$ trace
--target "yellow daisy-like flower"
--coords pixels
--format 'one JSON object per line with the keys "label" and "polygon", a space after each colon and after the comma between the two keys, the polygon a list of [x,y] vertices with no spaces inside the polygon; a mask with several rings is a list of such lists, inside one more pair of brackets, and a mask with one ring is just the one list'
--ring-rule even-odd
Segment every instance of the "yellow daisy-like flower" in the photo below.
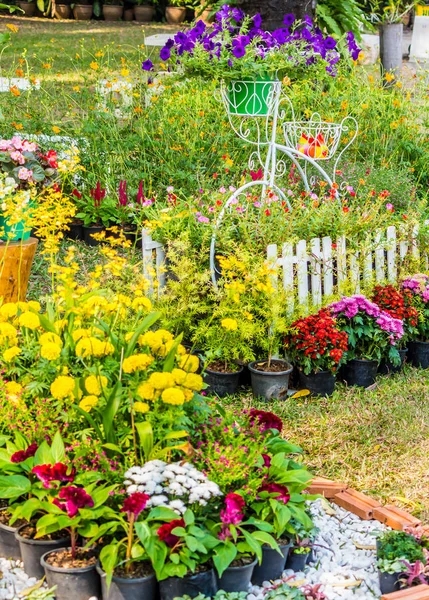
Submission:
{"label": "yellow daisy-like flower", "polygon": [[73,392],[75,388],[75,380],[71,377],[62,375],[57,377],[51,385],[50,388],[51,393],[54,398],[59,400],[64,399],[70,396]]}
{"label": "yellow daisy-like flower", "polygon": [[178,385],[182,385],[186,378],[188,374],[187,372],[181,369],[176,369],[176,368],[172,370],[172,375],[176,384]]}
{"label": "yellow daisy-like flower", "polygon": [[172,374],[167,372],[154,372],[149,376],[148,384],[152,386],[156,390],[163,390],[174,386],[174,379]]}
{"label": "yellow daisy-like flower", "polygon": [[189,373],[182,385],[186,388],[191,389],[189,390],[199,391],[202,389],[203,385],[203,380],[201,376],[197,374]]}
{"label": "yellow daisy-like flower", "polygon": [[99,376],[91,375],[85,378],[85,388],[88,393],[94,396],[98,396],[102,393],[102,389],[107,387],[108,381],[107,377],[101,375]]}
{"label": "yellow daisy-like flower", "polygon": [[60,337],[55,333],[51,332],[47,332],[42,334],[39,338],[39,342],[42,346],[49,343],[53,343],[58,345],[62,347],[62,341]]}
{"label": "yellow daisy-like flower", "polygon": [[86,337],[90,337],[91,333],[90,329],[80,328],[78,328],[72,332],[72,337],[75,342],[79,341],[81,338]]}
{"label": "yellow daisy-like flower", "polygon": [[148,412],[149,412],[150,408],[148,404],[144,402],[137,401],[136,403],[135,401],[133,407],[135,412],[141,413],[144,414]]}
{"label": "yellow daisy-like flower", "polygon": [[5,384],[5,389],[7,393],[8,394],[12,394],[16,395],[21,393],[23,389],[22,385],[17,382],[13,381],[10,381]]}
{"label": "yellow daisy-like flower", "polygon": [[33,330],[39,327],[40,325],[40,320],[37,314],[30,312],[24,312],[19,316],[18,321],[19,325],[27,328]]}
{"label": "yellow daisy-like flower", "polygon": [[233,331],[237,330],[238,326],[238,324],[236,320],[235,319],[225,318],[226,319],[222,319],[221,324],[222,327],[228,331]]}
{"label": "yellow daisy-like flower", "polygon": [[178,365],[179,363],[180,368],[189,373],[195,373],[198,369],[200,365],[198,356],[193,355],[189,354],[185,354],[179,358]]}
{"label": "yellow daisy-like flower", "polygon": [[183,405],[185,401],[185,396],[182,390],[175,388],[172,387],[165,389],[162,393],[161,397],[163,402],[168,404],[175,405]]}
{"label": "yellow daisy-like flower", "polygon": [[139,341],[140,345],[148,345],[153,352],[158,353],[163,347],[167,342],[173,341],[174,337],[168,330],[160,329],[154,332],[150,331],[140,336]]}
{"label": "yellow daisy-like flower", "polygon": [[23,351],[20,350],[22,349],[17,346],[12,346],[12,347],[8,349],[3,352],[3,358],[5,362],[10,362]]}
{"label": "yellow daisy-like flower", "polygon": [[141,371],[147,369],[150,364],[155,360],[151,355],[145,354],[136,354],[124,359],[122,368],[124,373],[133,373],[137,371]]}
{"label": "yellow daisy-like flower", "polygon": [[137,297],[133,300],[131,304],[131,308],[136,311],[143,309],[143,310],[150,311],[152,307],[152,305],[151,301],[147,298],[143,296],[139,297]]}
{"label": "yellow daisy-like flower", "polygon": [[94,395],[90,395],[82,398],[82,399],[79,403],[79,407],[86,412],[90,412],[93,407],[97,405],[98,401],[98,397]]}
{"label": "yellow daisy-like flower", "polygon": [[87,338],[82,338],[77,344],[75,350],[77,356],[85,357],[92,356],[99,357],[108,355],[113,354],[114,350],[114,346],[110,342],[101,340],[92,336]]}
{"label": "yellow daisy-like flower", "polygon": [[50,361],[57,360],[61,353],[61,346],[56,343],[52,342],[47,342],[41,346],[41,356],[46,359]]}
{"label": "yellow daisy-like flower", "polygon": [[147,400],[154,400],[155,396],[155,392],[154,387],[147,382],[141,383],[137,390],[137,393],[142,399]]}
{"label": "yellow daisy-like flower", "polygon": [[0,307],[0,316],[5,318],[8,319],[13,317],[17,315],[18,307],[16,303],[9,302],[4,304]]}
{"label": "yellow daisy-like flower", "polygon": [[67,319],[59,319],[54,322],[54,325],[56,330],[61,332],[67,325],[68,323]]}
{"label": "yellow daisy-like flower", "polygon": [[30,300],[27,304],[28,308],[36,312],[38,312],[41,310],[41,306],[39,302],[38,301]]}
{"label": "yellow daisy-like flower", "polygon": [[0,337],[11,340],[16,338],[17,334],[17,332],[16,328],[12,325],[8,323],[0,323]]}

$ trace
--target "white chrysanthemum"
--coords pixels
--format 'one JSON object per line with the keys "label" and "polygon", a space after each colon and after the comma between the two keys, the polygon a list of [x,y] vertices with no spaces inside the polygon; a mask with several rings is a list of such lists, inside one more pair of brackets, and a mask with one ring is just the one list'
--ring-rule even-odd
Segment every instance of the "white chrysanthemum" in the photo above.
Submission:
{"label": "white chrysanthemum", "polygon": [[128,495],[129,494],[132,494],[136,492],[137,490],[137,485],[130,485],[127,490]]}
{"label": "white chrysanthemum", "polygon": [[186,510],[186,505],[180,500],[174,500],[169,503],[169,508],[183,515]]}
{"label": "white chrysanthemum", "polygon": [[160,495],[156,496],[152,496],[152,499],[151,497],[150,501],[153,506],[158,506],[167,505],[168,501],[168,500],[167,496],[163,495]]}

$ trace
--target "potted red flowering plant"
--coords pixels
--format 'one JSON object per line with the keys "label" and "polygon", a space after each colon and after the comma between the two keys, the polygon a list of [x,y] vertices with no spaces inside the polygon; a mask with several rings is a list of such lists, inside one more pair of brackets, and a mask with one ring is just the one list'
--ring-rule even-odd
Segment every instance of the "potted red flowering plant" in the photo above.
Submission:
{"label": "potted red flowering plant", "polygon": [[406,360],[408,349],[406,345],[412,336],[418,323],[418,312],[414,306],[412,306],[413,295],[411,290],[407,288],[397,289],[392,285],[379,286],[374,287],[372,300],[385,312],[396,319],[403,320],[404,335],[397,343],[398,352],[400,356],[401,360],[400,364],[395,365],[388,361],[384,360],[380,363],[379,371],[385,374],[392,372],[399,372],[402,368]]}
{"label": "potted red flowering plant", "polygon": [[418,316],[417,321],[412,334],[413,339],[409,341],[408,345],[409,353],[408,359],[413,366],[425,369],[429,367],[429,277],[424,274],[417,274],[403,280],[401,286],[402,290],[406,290],[411,294],[410,305],[416,309]]}
{"label": "potted red flowering plant", "polygon": [[335,384],[335,375],[339,367],[344,361],[347,350],[347,341],[348,337],[346,331],[340,331],[335,319],[328,311],[324,309],[315,314],[295,321],[291,327],[291,332],[285,337],[285,347],[291,360],[295,363],[299,370],[301,386],[313,393],[328,396],[333,393]]}

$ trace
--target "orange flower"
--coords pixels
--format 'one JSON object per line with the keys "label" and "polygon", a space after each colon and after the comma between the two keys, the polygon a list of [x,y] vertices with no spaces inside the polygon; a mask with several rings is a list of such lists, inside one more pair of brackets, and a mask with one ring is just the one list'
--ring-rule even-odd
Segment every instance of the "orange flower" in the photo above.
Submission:
{"label": "orange flower", "polygon": [[14,120],[11,124],[14,128],[18,130],[22,130],[23,129],[23,125],[20,123],[16,123]]}
{"label": "orange flower", "polygon": [[14,85],[15,86],[10,87],[10,92],[16,97],[20,96],[21,94],[18,88]]}
{"label": "orange flower", "polygon": [[6,24],[6,26],[11,32],[16,33],[19,31],[19,27],[13,24]]}
{"label": "orange flower", "polygon": [[22,77],[24,76],[24,72],[21,68],[17,68],[15,71],[16,76],[18,77]]}
{"label": "orange flower", "polygon": [[42,68],[47,69],[51,69],[52,67],[53,66],[49,63],[44,63],[43,65],[42,63]]}

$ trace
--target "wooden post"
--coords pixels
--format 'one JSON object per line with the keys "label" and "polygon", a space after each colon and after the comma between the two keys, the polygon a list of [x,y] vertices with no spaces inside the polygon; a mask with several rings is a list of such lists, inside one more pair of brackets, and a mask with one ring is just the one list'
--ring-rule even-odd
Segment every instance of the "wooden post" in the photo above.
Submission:
{"label": "wooden post", "polygon": [[29,277],[38,242],[37,238],[29,238],[28,240],[15,242],[0,242],[0,301],[7,302],[25,301]]}

